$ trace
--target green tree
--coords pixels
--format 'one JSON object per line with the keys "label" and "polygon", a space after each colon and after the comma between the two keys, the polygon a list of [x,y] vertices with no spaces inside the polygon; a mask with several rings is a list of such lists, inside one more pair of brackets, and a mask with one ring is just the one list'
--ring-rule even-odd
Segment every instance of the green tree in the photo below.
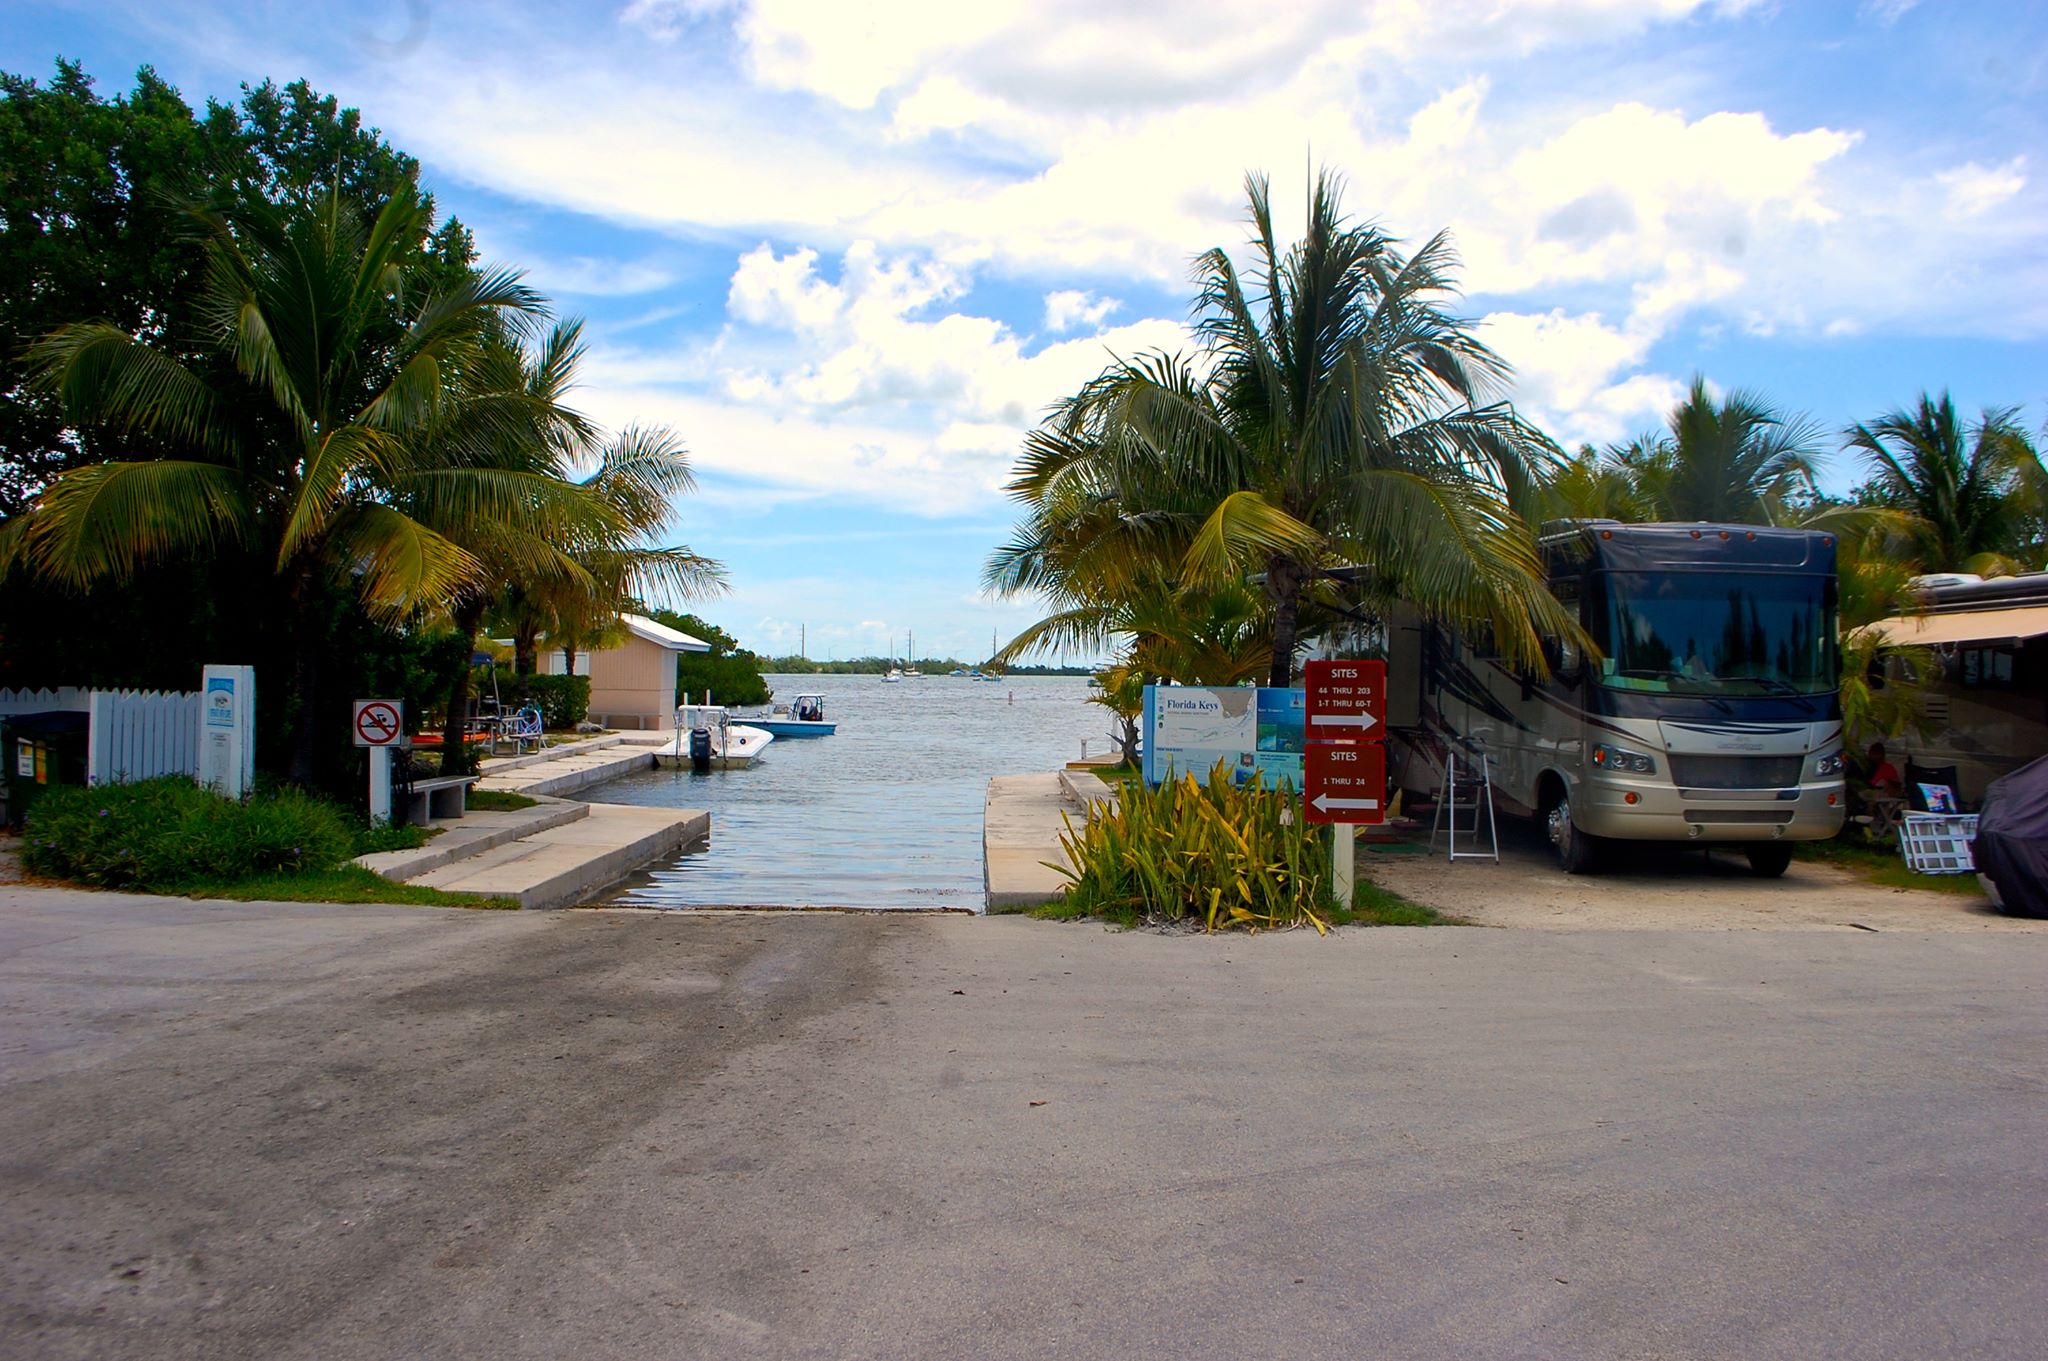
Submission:
{"label": "green tree", "polygon": [[762,675],[766,660],[741,647],[734,636],[694,615],[664,608],[648,611],[649,618],[711,644],[709,653],[683,653],[678,656],[678,701],[709,692],[717,703],[728,705],[755,705],[767,703],[772,695]]}
{"label": "green tree", "polygon": [[1797,497],[1813,494],[1818,457],[1816,428],[1803,418],[1779,413],[1754,394],[1737,390],[1716,402],[1702,377],[1696,375],[1687,396],[1670,413],[1667,432],[1648,434],[1610,451],[1610,457],[1632,480],[1639,506],[1660,520],[1782,524],[1796,518],[1792,508]]}
{"label": "green tree", "polygon": [[[368,222],[394,192],[413,192],[419,166],[332,97],[319,95],[307,84],[245,86],[239,107],[210,102],[201,118],[150,67],[141,68],[133,92],[103,100],[79,64],[60,61],[49,84],[0,72],[0,517],[17,513],[58,474],[82,463],[147,456],[147,439],[129,430],[71,428],[53,394],[28,384],[27,348],[61,325],[100,320],[190,364],[207,352],[193,305],[204,288],[206,246],[184,206],[221,187],[277,202],[322,185],[334,185]],[[444,286],[454,286],[474,261],[469,231],[452,218],[416,243],[420,266]]]}
{"label": "green tree", "polygon": [[1532,539],[1508,502],[1527,495],[1533,466],[1552,458],[1555,449],[1493,394],[1509,370],[1448,307],[1455,258],[1441,233],[1407,256],[1381,231],[1343,218],[1337,177],[1325,172],[1311,191],[1306,236],[1283,252],[1275,240],[1264,177],[1248,177],[1253,265],[1248,281],[1222,248],[1196,261],[1198,357],[1153,356],[1117,363],[1063,405],[1029,440],[1010,490],[1028,509],[1020,535],[991,559],[985,578],[997,592],[1044,591],[1058,608],[1112,601],[1150,575],[1203,591],[1257,575],[1270,604],[1268,682],[1290,684],[1305,604],[1332,563],[1362,564],[1368,593],[1406,598],[1431,615],[1485,622],[1509,652],[1540,665],[1540,634],[1573,627],[1544,588]]}
{"label": "green tree", "polygon": [[1924,392],[1913,410],[1895,410],[1876,421],[1847,430],[1848,446],[1864,455],[1873,477],[1859,492],[1859,499],[1901,513],[1924,570],[2025,570],[2015,556],[2031,546],[2034,520],[2048,503],[2048,475],[2012,409],[1987,410],[1968,427],[1959,419],[1952,400],[1945,391],[1938,402]]}
{"label": "green tree", "polygon": [[70,468],[0,532],[0,562],[18,560],[46,580],[70,589],[131,580],[156,561],[231,545],[256,552],[286,589],[296,621],[291,695],[297,706],[288,775],[303,784],[316,778],[318,612],[325,586],[339,585],[369,610],[390,619],[441,606],[480,569],[476,559],[429,523],[494,519],[516,524],[529,510],[518,489],[493,471],[445,458],[429,463],[425,439],[494,319],[540,310],[538,297],[505,271],[470,274],[451,287],[423,291],[421,246],[431,225],[429,206],[411,189],[392,198],[368,225],[338,193],[278,205],[250,199],[206,213],[207,266],[195,329],[207,346],[206,363],[186,364],[106,321],[62,326],[30,351],[34,378],[60,397],[68,420],[146,439],[157,455]]}

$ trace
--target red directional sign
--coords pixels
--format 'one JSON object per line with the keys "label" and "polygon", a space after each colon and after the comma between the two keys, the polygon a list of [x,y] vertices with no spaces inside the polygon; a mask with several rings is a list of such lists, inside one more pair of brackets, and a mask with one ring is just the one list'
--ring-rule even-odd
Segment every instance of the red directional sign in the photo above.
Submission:
{"label": "red directional sign", "polygon": [[1385,748],[1376,742],[1308,744],[1305,749],[1304,788],[1305,817],[1312,823],[1381,824],[1385,819]]}
{"label": "red directional sign", "polygon": [[1384,732],[1386,711],[1386,667],[1383,661],[1311,660],[1304,665],[1306,739],[1311,743],[1330,740],[1380,742]]}
{"label": "red directional sign", "polygon": [[364,747],[375,747],[393,745],[399,741],[402,731],[399,702],[385,700],[370,700],[355,702],[353,724],[355,744]]}

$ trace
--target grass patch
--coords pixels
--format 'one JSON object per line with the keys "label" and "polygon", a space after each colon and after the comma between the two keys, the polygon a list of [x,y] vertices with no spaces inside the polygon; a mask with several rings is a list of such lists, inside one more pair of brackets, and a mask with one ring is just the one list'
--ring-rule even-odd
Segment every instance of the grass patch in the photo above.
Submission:
{"label": "grass patch", "polygon": [[1435,909],[1408,899],[1394,891],[1360,878],[1357,882],[1351,910],[1337,914],[1339,923],[1373,926],[1432,926],[1461,924],[1458,919],[1439,912]]}
{"label": "grass patch", "polygon": [[440,834],[438,829],[431,830],[415,825],[364,825],[356,827],[354,835],[353,856],[375,853],[419,849],[433,836]]}
{"label": "grass patch", "polygon": [[480,898],[446,893],[432,888],[389,881],[360,866],[346,865],[326,870],[256,875],[229,881],[192,883],[181,887],[180,894],[194,898],[359,904],[387,904],[458,907],[474,909],[518,909],[517,900],[507,897]]}
{"label": "grass patch", "polygon": [[1797,860],[1828,864],[1847,871],[1875,886],[1945,892],[1961,896],[1982,897],[1983,891],[1974,874],[1924,875],[1909,870],[1900,851],[1879,844],[1837,838],[1828,840],[1794,843],[1794,855]]}
{"label": "grass patch", "polygon": [[536,806],[539,800],[515,793],[499,791],[486,791],[472,787],[468,793],[466,808],[475,811],[516,811]]}

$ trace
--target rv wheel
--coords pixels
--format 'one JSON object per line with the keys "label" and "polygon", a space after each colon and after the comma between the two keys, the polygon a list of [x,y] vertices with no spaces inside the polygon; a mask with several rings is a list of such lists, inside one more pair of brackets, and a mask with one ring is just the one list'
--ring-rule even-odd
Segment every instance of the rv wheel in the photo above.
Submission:
{"label": "rv wheel", "polygon": [[1574,823],[1568,794],[1560,792],[1546,813],[1546,829],[1557,854],[1560,865],[1566,873],[1577,875],[1596,872],[1600,855],[1599,839],[1577,827]]}
{"label": "rv wheel", "polygon": [[1763,843],[1747,846],[1746,851],[1753,874],[1759,877],[1772,878],[1783,876],[1792,860],[1792,846],[1786,843]]}

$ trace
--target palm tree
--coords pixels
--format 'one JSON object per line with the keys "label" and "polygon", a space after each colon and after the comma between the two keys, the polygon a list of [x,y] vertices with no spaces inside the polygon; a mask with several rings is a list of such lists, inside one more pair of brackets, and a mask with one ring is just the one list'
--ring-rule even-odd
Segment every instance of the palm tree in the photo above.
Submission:
{"label": "palm tree", "polygon": [[70,420],[148,437],[163,456],[72,469],[47,488],[31,511],[11,523],[0,554],[67,588],[124,582],[161,560],[231,545],[257,553],[286,589],[295,618],[292,693],[297,703],[288,776],[310,784],[318,745],[316,615],[325,592],[338,586],[377,616],[393,619],[441,606],[480,570],[476,557],[434,524],[516,522],[530,514],[532,482],[430,448],[422,436],[443,419],[456,385],[494,321],[540,311],[542,301],[510,272],[479,272],[431,293],[416,287],[431,213],[417,190],[406,187],[366,226],[337,193],[278,205],[253,200],[200,213],[209,261],[198,328],[216,363],[192,368],[103,322],[67,325],[32,347],[36,379],[59,395]]}
{"label": "palm tree", "polygon": [[1669,413],[1669,434],[1649,434],[1610,450],[1610,456],[1630,477],[1642,502],[1661,520],[1783,524],[1792,516],[1790,501],[1796,494],[1814,492],[1817,455],[1817,431],[1805,418],[1778,413],[1751,392],[1735,391],[1716,403],[1702,377],[1696,375],[1686,398]]}
{"label": "palm tree", "polygon": [[[525,492],[524,514],[487,520],[425,518],[469,551],[479,569],[455,590],[445,610],[457,633],[471,646],[489,606],[504,596],[549,603],[557,618],[580,611],[616,614],[623,597],[657,588],[687,597],[722,588],[721,566],[682,547],[661,548],[649,542],[673,515],[673,498],[694,488],[686,454],[668,432],[632,430],[599,452],[600,432],[565,404],[584,352],[578,320],[556,324],[530,355],[513,334],[491,337],[467,377],[464,398],[426,442],[444,464],[505,479]],[[444,772],[458,773],[468,762],[462,739],[468,719],[471,674],[465,665],[451,679],[442,745]]]}
{"label": "palm tree", "polygon": [[1874,475],[1865,495],[1905,516],[1925,570],[2017,569],[2010,556],[2027,547],[2029,520],[2048,505],[2048,474],[2019,424],[2016,409],[1987,410],[1968,428],[1959,420],[1951,397],[1945,391],[1938,403],[1923,392],[1914,410],[1895,410],[1873,423],[1853,426],[1846,433],[1849,447],[1862,452]]}
{"label": "palm tree", "polygon": [[1283,253],[1275,242],[1265,178],[1247,178],[1255,260],[1248,285],[1223,249],[1197,258],[1196,357],[1152,355],[1117,363],[1060,406],[1029,440],[1010,491],[1028,507],[1020,535],[992,558],[984,577],[995,591],[1047,590],[1059,604],[1067,576],[1081,583],[1064,594],[1080,603],[1112,601],[1150,575],[1203,591],[1257,576],[1270,606],[1267,678],[1276,687],[1291,683],[1305,602],[1334,563],[1364,564],[1367,593],[1408,599],[1426,613],[1486,623],[1508,653],[1540,664],[1540,633],[1573,628],[1544,588],[1531,538],[1507,502],[1555,450],[1504,403],[1481,404],[1509,370],[1447,307],[1454,253],[1442,233],[1406,257],[1384,233],[1342,218],[1339,181],[1326,171],[1312,190],[1306,236]]}

